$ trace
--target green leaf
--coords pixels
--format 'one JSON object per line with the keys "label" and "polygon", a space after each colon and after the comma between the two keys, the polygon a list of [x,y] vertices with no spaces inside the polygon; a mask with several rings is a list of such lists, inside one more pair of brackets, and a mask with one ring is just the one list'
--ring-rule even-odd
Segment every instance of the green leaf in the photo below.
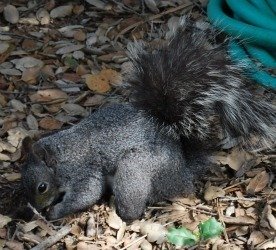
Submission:
{"label": "green leaf", "polygon": [[78,61],[73,58],[70,56],[66,56],[64,59],[64,64],[74,70],[78,65]]}
{"label": "green leaf", "polygon": [[194,245],[198,242],[198,238],[192,232],[187,229],[182,227],[182,228],[175,229],[177,228],[170,228],[168,232],[167,237],[169,242],[178,246],[192,246]]}
{"label": "green leaf", "polygon": [[202,223],[199,224],[200,236],[201,239],[204,240],[218,236],[222,233],[224,228],[223,227],[221,223],[219,222],[214,218],[211,218],[206,221]]}

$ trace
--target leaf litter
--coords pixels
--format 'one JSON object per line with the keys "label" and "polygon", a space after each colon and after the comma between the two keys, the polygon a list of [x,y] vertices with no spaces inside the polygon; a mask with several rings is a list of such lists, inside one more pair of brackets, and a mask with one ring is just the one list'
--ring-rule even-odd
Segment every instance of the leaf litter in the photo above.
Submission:
{"label": "leaf litter", "polygon": [[[260,249],[276,249],[275,218],[276,209],[275,176],[275,151],[252,153],[244,152],[235,147],[228,147],[213,156],[216,163],[211,175],[199,187],[199,192],[196,196],[185,197],[157,204],[147,209],[143,218],[131,223],[125,223],[116,214],[112,204],[93,205],[88,211],[70,216],[60,221],[49,222],[31,208],[26,206],[25,196],[20,185],[21,143],[23,138],[27,136],[38,138],[50,132],[72,125],[99,107],[113,103],[127,100],[128,93],[120,92],[117,87],[122,84],[124,75],[129,71],[129,63],[125,52],[129,43],[140,39],[153,44],[161,43],[163,38],[173,29],[181,15],[188,13],[192,19],[206,21],[203,9],[207,1],[195,1],[181,0],[165,1],[147,0],[143,1],[133,0],[114,1],[92,0],[80,1],[74,0],[69,2],[50,0],[39,1],[15,0],[6,5],[6,1],[0,3],[0,172],[0,249],[29,249],[36,246],[38,250],[47,248],[56,249],[174,249],[167,241],[167,229],[183,227],[193,231],[210,218],[217,218],[224,226],[224,233],[221,237],[204,242],[204,248],[223,249],[239,249],[243,248]],[[271,94],[262,92],[267,98],[271,98]],[[19,221],[13,218],[25,218]]]}

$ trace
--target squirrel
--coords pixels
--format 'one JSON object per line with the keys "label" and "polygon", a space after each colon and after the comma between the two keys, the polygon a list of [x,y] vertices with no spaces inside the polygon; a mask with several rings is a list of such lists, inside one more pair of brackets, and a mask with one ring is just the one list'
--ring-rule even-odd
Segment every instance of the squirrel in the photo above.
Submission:
{"label": "squirrel", "polygon": [[247,87],[248,81],[243,72],[242,67],[231,62],[226,53],[225,46],[209,47],[207,33],[192,25],[187,25],[186,19],[181,19],[177,28],[167,43],[149,52],[146,45],[136,42],[129,50],[129,56],[132,63],[131,71],[125,82],[125,87],[131,91],[130,102],[106,106],[99,109],[71,128],[57,132],[34,142],[28,137],[23,140],[22,147],[27,156],[22,169],[22,183],[30,202],[39,211],[47,210],[47,217],[52,220],[86,209],[100,200],[107,188],[110,178],[112,178],[111,186],[115,197],[116,212],[125,220],[133,220],[141,217],[147,205],[166,199],[189,194],[195,191],[195,182],[205,174],[210,164],[208,145],[212,139],[212,128],[218,126],[223,133],[224,138],[237,139],[244,145],[250,144],[252,138],[258,137],[263,144],[272,145],[276,140],[275,126],[276,116],[274,106],[263,100],[256,100]]}

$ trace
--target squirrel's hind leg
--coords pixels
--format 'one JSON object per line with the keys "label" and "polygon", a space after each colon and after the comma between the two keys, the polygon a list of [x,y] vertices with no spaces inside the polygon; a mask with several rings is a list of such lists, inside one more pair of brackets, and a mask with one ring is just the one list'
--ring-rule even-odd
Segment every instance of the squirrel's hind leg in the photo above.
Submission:
{"label": "squirrel's hind leg", "polygon": [[150,175],[143,170],[146,165],[149,171],[150,167],[150,163],[147,159],[149,157],[144,157],[143,153],[135,152],[137,153],[131,153],[125,158],[121,161],[118,168],[114,178],[113,192],[115,196],[116,211],[123,220],[130,221],[140,218],[143,214],[145,210],[146,206],[148,202],[151,198],[152,192]]}

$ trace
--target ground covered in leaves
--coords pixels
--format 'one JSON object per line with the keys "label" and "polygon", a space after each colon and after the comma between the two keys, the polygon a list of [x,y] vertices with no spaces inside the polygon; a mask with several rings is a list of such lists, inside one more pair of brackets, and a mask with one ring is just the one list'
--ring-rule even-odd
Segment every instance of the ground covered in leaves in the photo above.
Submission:
{"label": "ground covered in leaves", "polygon": [[[125,52],[129,42],[140,39],[153,44],[158,44],[175,25],[180,15],[189,14],[192,19],[206,21],[203,7],[207,1],[174,0],[170,1],[144,0],[102,1],[104,0],[67,1],[43,0],[39,1],[17,0],[9,1],[3,0],[0,4],[0,183],[0,249],[29,249],[37,245],[37,249],[145,249],[172,249],[176,248],[166,239],[167,230],[172,227],[185,227],[192,231],[196,231],[200,223],[210,218],[216,218],[224,227],[222,236],[200,243],[198,247],[217,249],[276,249],[276,229],[275,152],[247,153],[234,147],[219,151],[215,157],[217,163],[211,176],[196,196],[165,202],[148,208],[142,220],[126,224],[115,214],[112,200],[108,203],[93,206],[89,211],[54,222],[47,221],[39,214],[33,214],[34,210],[26,207],[25,197],[20,185],[21,141],[27,135],[37,139],[44,134],[71,126],[99,107],[110,103],[127,101],[126,93],[122,93],[118,88],[129,66],[128,59]],[[258,95],[271,95],[262,89],[257,89]]]}

